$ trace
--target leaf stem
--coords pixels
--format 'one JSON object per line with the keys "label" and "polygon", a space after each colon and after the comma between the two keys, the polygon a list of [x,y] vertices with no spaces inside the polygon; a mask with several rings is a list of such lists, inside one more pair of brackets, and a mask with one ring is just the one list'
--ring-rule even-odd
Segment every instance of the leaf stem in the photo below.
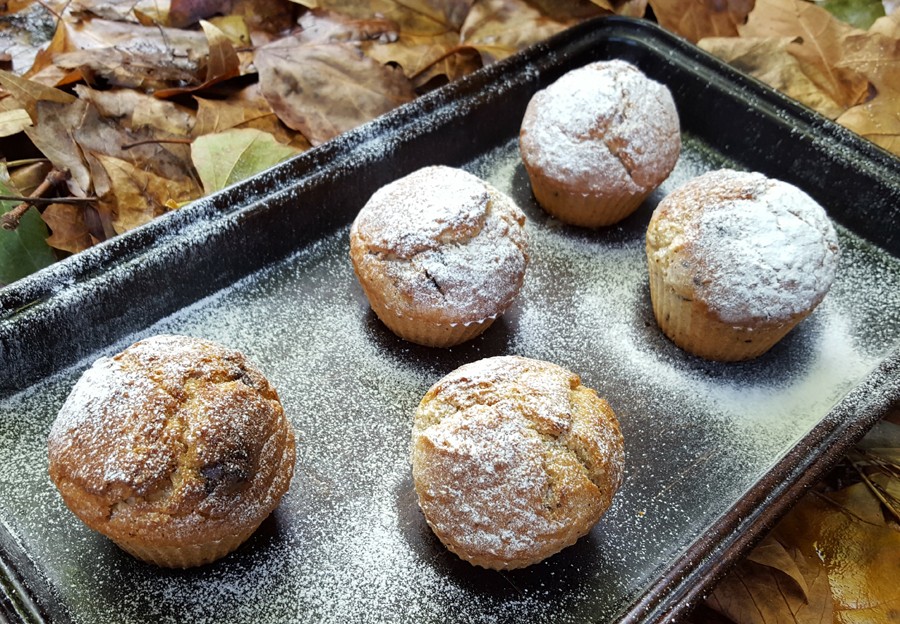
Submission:
{"label": "leaf stem", "polygon": [[125,150],[144,145],[151,144],[171,143],[174,144],[185,144],[190,145],[193,141],[193,139],[185,138],[173,138],[169,139],[150,139],[121,145],[121,149]]}

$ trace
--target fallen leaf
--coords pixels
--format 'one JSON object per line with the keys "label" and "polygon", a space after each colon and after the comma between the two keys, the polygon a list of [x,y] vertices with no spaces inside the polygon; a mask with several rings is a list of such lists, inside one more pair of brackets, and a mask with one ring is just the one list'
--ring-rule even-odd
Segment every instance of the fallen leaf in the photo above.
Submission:
{"label": "fallen leaf", "polygon": [[796,548],[787,548],[773,536],[768,536],[757,549],[760,553],[741,562],[720,582],[706,602],[709,607],[738,624],[766,624],[783,623],[810,624],[831,624],[833,617],[833,601],[826,571],[817,558],[806,555]]}
{"label": "fallen leaf", "polygon": [[614,10],[611,3],[601,0],[594,2],[590,0],[529,0],[529,4],[548,17],[556,21],[571,23],[603,15],[612,14]]}
{"label": "fallen leaf", "polygon": [[194,136],[199,136],[216,133],[235,128],[253,128],[270,134],[280,143],[291,146],[301,151],[308,149],[312,146],[302,134],[290,129],[281,122],[260,92],[258,83],[243,90],[239,96],[225,100],[215,100],[195,97],[198,106]]}
{"label": "fallen leaf", "polygon": [[0,70],[0,84],[28,113],[34,121],[36,116],[36,108],[39,102],[54,102],[64,104],[75,102],[75,97],[58,89],[46,86],[18,76],[9,72]]}
{"label": "fallen leaf", "polygon": [[[95,106],[100,117],[114,119],[124,128],[134,131],[144,131],[152,134],[153,138],[162,139],[191,137],[195,122],[195,113],[189,108],[136,91],[127,89],[94,90],[80,85],[74,88],[79,97]],[[187,148],[166,148],[182,151]]]}
{"label": "fallen leaf", "polygon": [[650,0],[650,4],[660,25],[695,43],[707,37],[733,37],[738,35],[738,26],[743,25],[754,6],[754,0],[700,0],[696,1],[676,0]]}
{"label": "fallen leaf", "polygon": [[32,121],[27,111],[23,107],[0,112],[0,137],[5,137],[13,135],[23,131],[27,127],[32,125]]}
{"label": "fallen leaf", "polygon": [[90,194],[92,186],[90,171],[74,138],[73,131],[81,123],[87,108],[87,103],[81,100],[76,99],[70,104],[44,101],[37,104],[34,127],[25,128],[25,133],[43,155],[50,160],[57,169],[69,172],[70,177],[68,184],[70,190],[75,196],[84,197]]}
{"label": "fallen leaf", "polygon": [[209,53],[206,37],[200,32],[97,19],[87,23],[62,23],[58,41],[54,38],[55,53],[51,59],[53,64],[64,69],[79,70],[88,81],[104,80],[114,85],[147,90],[153,90],[187,84],[202,83],[201,68]]}
{"label": "fallen leaf", "polygon": [[42,161],[15,168],[9,172],[9,181],[12,187],[16,189],[21,196],[29,196],[45,179],[47,175],[52,169],[52,165],[46,161]]}
{"label": "fallen leaf", "polygon": [[779,524],[779,535],[789,540],[808,557],[819,557],[827,570],[835,602],[835,622],[842,624],[888,621],[897,614],[897,606],[900,602],[900,585],[896,581],[900,576],[900,531],[892,528],[885,522],[880,503],[862,482],[841,490],[823,495],[805,497]]}
{"label": "fallen leaf", "polygon": [[840,20],[861,29],[867,29],[879,18],[885,16],[885,9],[881,0],[817,0],[816,3]]}
{"label": "fallen leaf", "polygon": [[91,234],[85,221],[83,208],[68,204],[49,204],[41,214],[43,221],[49,226],[51,234],[45,241],[50,247],[71,253],[77,253],[86,249],[98,242]]}
{"label": "fallen leaf", "polygon": [[804,72],[805,65],[787,50],[794,39],[787,37],[778,38],[732,37],[713,37],[700,40],[698,46],[738,69],[747,73],[826,116],[835,120],[846,108],[836,101]]}
{"label": "fallen leaf", "polygon": [[8,8],[0,16],[0,48],[7,56],[7,62],[11,65],[10,70],[17,74],[22,74],[33,64],[42,47],[46,45],[52,36],[56,18],[38,3],[4,3]]}
{"label": "fallen leaf", "polygon": [[403,32],[413,35],[434,35],[450,31],[459,32],[475,0],[375,0],[371,2],[363,3],[353,0],[294,0],[298,3],[311,9],[323,9],[335,12],[357,19],[370,19],[375,15],[397,23]]}
{"label": "fallen leaf", "polygon": [[200,136],[193,142],[191,152],[194,165],[202,182],[204,193],[210,194],[267,169],[297,154],[300,150],[278,143],[272,135],[254,129],[246,128],[229,130],[219,133]]}
{"label": "fallen leaf", "polygon": [[548,18],[522,0],[479,0],[472,8],[461,30],[461,42],[479,51],[485,65],[507,57],[521,49],[553,35],[565,29],[566,25]]}
{"label": "fallen leaf", "polygon": [[[32,206],[22,217],[17,228],[13,232],[0,227],[0,286],[7,285],[55,262],[56,258],[51,248],[47,245],[46,240],[49,233],[37,210]],[[18,191],[12,187],[4,180],[0,179],[0,194],[12,196],[20,195]],[[5,214],[18,205],[17,201],[0,200],[0,214]],[[4,166],[2,173],[6,173]]]}
{"label": "fallen leaf", "polygon": [[313,146],[319,144],[378,116],[414,98],[415,94],[409,80],[398,70],[385,66],[366,56],[357,48],[349,44],[305,44],[293,36],[257,49],[256,61],[263,93],[277,115],[288,126],[303,133]]}
{"label": "fallen leaf", "polygon": [[201,193],[191,177],[185,176],[175,180],[163,177],[137,167],[131,162],[99,153],[90,154],[104,169],[108,182],[108,189],[99,198],[98,207],[102,216],[107,215],[116,234],[120,234],[144,224],[168,211],[170,206],[183,204],[199,197]]}
{"label": "fallen leaf", "polygon": [[229,2],[221,0],[170,0],[170,5],[168,13],[168,25],[175,28],[182,28],[198,22],[218,13],[227,13],[230,9]]}
{"label": "fallen leaf", "polygon": [[839,66],[843,55],[842,42],[846,37],[860,31],[836,19],[823,9],[803,0],[756,0],[755,8],[750,13],[746,24],[738,28],[740,36],[761,38],[766,37],[787,37],[793,39],[786,49],[803,64],[804,73],[835,102],[845,109],[866,101],[869,94],[869,84],[864,76],[852,68]]}
{"label": "fallen leaf", "polygon": [[212,23],[205,21],[200,21],[202,28],[207,37],[208,45],[208,57],[206,61],[206,78],[201,84],[184,87],[159,89],[154,92],[155,97],[167,98],[189,93],[200,91],[218,83],[241,75],[241,61],[232,44],[230,37]]}

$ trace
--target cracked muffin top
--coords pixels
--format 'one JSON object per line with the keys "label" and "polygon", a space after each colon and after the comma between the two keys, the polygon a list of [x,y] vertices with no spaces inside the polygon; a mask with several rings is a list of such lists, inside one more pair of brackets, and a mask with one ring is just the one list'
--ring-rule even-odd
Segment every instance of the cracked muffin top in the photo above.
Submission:
{"label": "cracked muffin top", "polygon": [[217,540],[250,527],[251,532],[277,505],[292,479],[295,451],[294,434],[272,385],[241,353],[206,340],[174,335],[159,335],[138,342],[115,356],[98,359],[79,379],[58,414],[49,434],[49,473],[70,509],[91,528],[103,533],[131,552],[128,543],[133,539],[157,545],[184,546]]}
{"label": "cracked muffin top", "polygon": [[520,142],[522,157],[531,174],[536,171],[566,190],[588,194],[641,196],[654,189],[669,175],[677,160],[681,146],[679,118],[669,90],[663,85],[647,78],[640,70],[625,61],[613,60],[593,63],[565,74],[551,85],[535,94],[529,103],[522,123]]}
{"label": "cracked muffin top", "polygon": [[665,283],[680,297],[700,304],[715,318],[723,322],[740,326],[750,323],[779,323],[808,313],[824,298],[835,277],[839,256],[837,235],[824,209],[804,191],[790,184],[755,173],[723,169],[704,174],[687,182],[664,198],[654,212],[647,230],[646,243],[648,260],[659,270]]}
{"label": "cracked muffin top", "polygon": [[606,511],[623,478],[624,453],[623,442],[616,417],[607,402],[581,383],[577,375],[553,363],[513,356],[487,358],[463,366],[440,380],[428,391],[417,409],[412,435],[412,462],[414,482],[421,508],[431,528],[448,549],[472,564],[494,569],[517,569],[540,561],[583,537]]}
{"label": "cracked muffin top", "polygon": [[433,166],[418,170],[379,189],[364,206],[351,227],[350,252],[355,271],[376,313],[391,329],[394,318],[412,319],[416,322],[446,326],[465,325],[494,319],[510,306],[522,285],[528,259],[524,226],[525,216],[510,198],[470,173],[446,166]]}

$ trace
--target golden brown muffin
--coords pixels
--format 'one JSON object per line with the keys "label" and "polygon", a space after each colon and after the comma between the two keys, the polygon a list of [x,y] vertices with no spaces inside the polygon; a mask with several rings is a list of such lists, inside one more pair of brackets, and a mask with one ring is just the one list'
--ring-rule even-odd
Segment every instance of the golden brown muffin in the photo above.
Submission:
{"label": "golden brown muffin", "polygon": [[433,166],[418,170],[379,189],[364,206],[352,225],[350,235],[350,255],[356,274],[373,310],[382,322],[401,338],[427,346],[447,347],[467,341],[479,335],[512,304],[522,285],[528,260],[523,214],[510,198],[472,174],[447,166]]}
{"label": "golden brown muffin", "polygon": [[49,434],[49,474],[70,510],[88,526],[106,536],[135,557],[161,566],[184,568],[208,563],[231,552],[249,537],[278,504],[292,479],[295,454],[295,437],[273,386],[241,353],[209,341],[184,336],[162,335],[141,340],[112,358],[100,358],[81,376],[58,414]]}
{"label": "golden brown muffin", "polygon": [[421,509],[433,531],[449,550],[475,565],[492,569],[515,569],[536,563],[572,544],[591,529],[608,507],[623,478],[624,450],[618,423],[611,407],[592,390],[581,385],[579,376],[555,364],[514,356],[488,358],[462,366],[436,383],[425,395],[416,412],[412,436],[412,471]]}
{"label": "golden brown muffin", "polygon": [[676,164],[681,146],[679,118],[672,97],[667,87],[648,78],[634,66],[620,59],[593,63],[567,73],[551,85],[535,94],[528,104],[520,131],[520,152],[537,201],[549,213],[570,224],[587,227],[611,226],[634,212],[648,195],[666,179]]}
{"label": "golden brown muffin", "polygon": [[730,361],[746,360],[763,354],[813,311],[827,293],[834,279],[839,256],[837,235],[823,208],[798,187],[754,173],[720,170],[697,177],[670,193],[657,207],[648,226],[646,244],[653,309],[660,328],[675,344],[691,353],[711,360]]}

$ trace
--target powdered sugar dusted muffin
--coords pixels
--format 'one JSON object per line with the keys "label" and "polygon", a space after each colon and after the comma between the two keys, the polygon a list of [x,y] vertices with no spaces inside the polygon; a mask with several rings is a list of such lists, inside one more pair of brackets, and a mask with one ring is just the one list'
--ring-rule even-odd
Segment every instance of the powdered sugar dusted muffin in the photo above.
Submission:
{"label": "powdered sugar dusted muffin", "polygon": [[685,350],[708,359],[727,361],[750,359],[766,352],[819,305],[834,280],[839,254],[837,235],[823,208],[805,192],[790,184],[755,173],[719,170],[696,177],[671,193],[659,204],[648,226],[646,244],[653,308],[658,323],[668,337]]}
{"label": "powdered sugar dusted muffin", "polygon": [[352,225],[350,235],[350,255],[356,274],[373,310],[385,325],[402,338],[426,346],[451,346],[476,337],[511,305],[522,285],[528,260],[523,214],[511,199],[474,175],[447,166],[434,166],[421,169],[378,190],[362,209]]}
{"label": "powdered sugar dusted muffin", "polygon": [[448,549],[472,564],[493,569],[515,569],[534,564],[570,545],[588,532],[606,510],[623,479],[624,451],[617,419],[607,402],[582,385],[577,375],[553,363],[513,356],[487,358],[462,366],[439,381],[428,391],[417,409],[412,436],[412,470],[419,503],[429,525]]}
{"label": "powdered sugar dusted muffin", "polygon": [[666,179],[676,164],[681,148],[680,126],[676,108],[667,87],[646,77],[640,70],[625,61],[614,60],[594,63],[567,73],[551,85],[535,94],[529,103],[521,126],[520,151],[536,199],[547,212],[568,223],[588,227],[612,225],[636,210],[646,197]]}
{"label": "powdered sugar dusted muffin", "polygon": [[275,508],[287,490],[294,471],[295,439],[276,392],[263,375],[238,352],[205,340],[182,336],[162,335],[142,340],[112,358],[101,358],[80,377],[60,411],[49,434],[49,473],[68,507],[91,528],[105,535],[136,557],[165,567],[189,567],[207,563],[226,555],[246,540]]}

